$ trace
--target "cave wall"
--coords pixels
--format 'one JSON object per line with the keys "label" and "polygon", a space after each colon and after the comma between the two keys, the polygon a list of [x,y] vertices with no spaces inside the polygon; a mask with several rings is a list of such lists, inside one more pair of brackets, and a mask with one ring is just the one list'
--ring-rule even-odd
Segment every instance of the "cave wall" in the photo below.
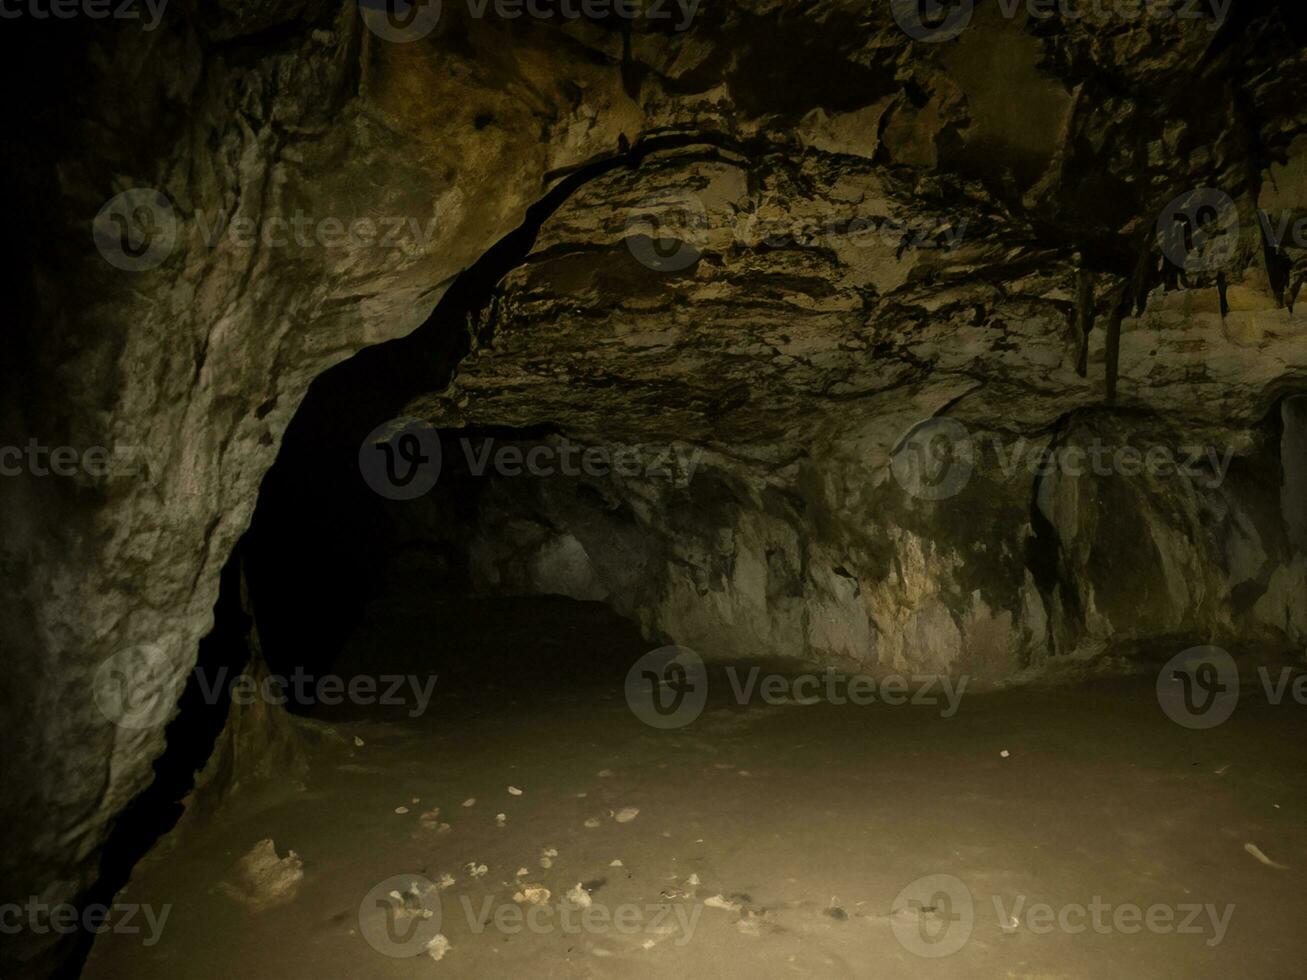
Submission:
{"label": "cave wall", "polygon": [[[1138,421],[1089,412],[1064,425],[1057,433],[1019,444],[1016,440],[984,442],[965,486],[939,501],[916,498],[889,467],[847,452],[773,471],[745,468],[725,457],[703,457],[688,478],[651,482],[645,474],[488,479],[468,546],[472,587],[490,595],[557,594],[605,602],[638,622],[650,642],[688,645],[708,658],[791,657],[867,671],[967,674],[990,682],[1035,674],[1070,662],[1155,655],[1178,643],[1200,640],[1297,654],[1307,637],[1307,554],[1292,540],[1292,527],[1281,510],[1281,435],[1273,415],[1240,454],[1205,456],[1205,450],[1170,432],[1163,441]],[[1093,448],[1134,446],[1139,465],[1092,470]],[[1203,449],[1191,473],[1149,472],[1141,462],[1149,448],[1187,465]]]}
{"label": "cave wall", "polygon": [[[148,784],[168,713],[141,729],[115,726],[95,704],[105,664],[126,670],[141,697],[173,705],[211,621],[220,571],[250,519],[259,484],[311,379],[363,348],[406,334],[425,320],[455,276],[511,229],[560,176],[592,160],[623,155],[631,166],[585,185],[477,330],[479,349],[451,392],[432,392],[412,409],[440,424],[566,422],[571,433],[612,441],[680,440],[706,449],[717,488],[704,516],[628,495],[649,528],[702,524],[666,534],[675,573],[652,578],[657,598],[628,600],[650,629],[741,647],[792,640],[804,649],[911,660],[969,616],[986,623],[997,671],[1035,656],[1038,617],[1012,596],[1035,597],[1015,558],[1004,557],[1001,597],[959,574],[956,552],[979,547],[974,536],[932,538],[911,508],[886,514],[865,502],[905,428],[965,397],[963,419],[978,431],[1047,431],[1059,415],[1103,400],[1103,330],[1095,330],[1089,376],[1076,375],[1069,280],[1085,264],[1106,291],[1135,265],[1128,246],[1176,192],[1208,184],[1228,188],[1246,215],[1270,188],[1300,205],[1301,23],[1269,4],[1247,4],[1230,25],[989,23],[951,45],[913,44],[886,11],[848,0],[792,5],[765,0],[707,6],[684,34],[649,25],[473,20],[455,7],[419,42],[384,43],[345,0],[288,3],[173,3],[155,31],[120,23],[64,34],[37,54],[79,66],[28,98],[6,176],[20,205],[25,316],[6,344],[3,414],[12,442],[128,450],[132,466],[60,480],[31,473],[1,481],[3,706],[12,764],[6,767],[4,892],[65,902],[84,890],[113,817]],[[1248,234],[1224,321],[1210,285],[1169,294],[1179,320],[1162,332],[1129,328],[1123,336],[1122,403],[1179,415],[1207,438],[1238,441],[1304,373],[1303,345]],[[973,229],[956,250],[807,241],[719,218],[821,219],[833,205]],[[317,219],[399,216],[419,223],[404,247],[331,247],[217,232],[239,217],[261,230],[301,212]],[[137,272],[111,264],[95,245],[115,249],[105,203],[136,186],[165,194],[144,199],[167,231]],[[697,259],[676,271],[642,266],[627,244],[632,214],[674,230],[688,191]],[[646,160],[637,148],[654,134],[673,135],[695,159]],[[1011,548],[1029,504],[1020,492],[985,504],[1004,513]],[[1021,128],[1003,122],[1014,98],[1030,109]],[[572,567],[576,548],[564,542],[550,567]],[[988,70],[997,43],[1011,72]],[[1271,577],[1284,597],[1301,579]],[[771,596],[767,619],[748,618]]]}

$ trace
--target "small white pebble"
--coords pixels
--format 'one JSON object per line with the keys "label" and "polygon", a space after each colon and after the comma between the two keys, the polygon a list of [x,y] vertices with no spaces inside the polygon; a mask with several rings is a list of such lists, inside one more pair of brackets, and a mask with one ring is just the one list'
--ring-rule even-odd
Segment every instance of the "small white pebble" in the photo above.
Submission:
{"label": "small white pebble", "polygon": [[462,806],[466,808],[474,806],[476,802],[476,798],[469,798],[462,803]]}
{"label": "small white pebble", "polygon": [[1011,753],[1007,750],[1001,750],[1000,754],[1002,758],[1009,758]]}
{"label": "small white pebble", "polygon": [[498,813],[495,818],[497,825],[501,826],[501,827],[505,825],[507,820],[507,815],[503,813]]}
{"label": "small white pebble", "polygon": [[609,867],[624,867],[623,862],[619,859],[615,859],[610,863]]}
{"label": "small white pebble", "polygon": [[394,811],[395,814],[403,815],[409,813],[408,807],[402,806],[397,806]]}
{"label": "small white pebble", "polygon": [[426,944],[425,948],[429,956],[436,961],[440,961],[451,947],[449,940],[442,934],[438,934]]}
{"label": "small white pebble", "polygon": [[523,791],[515,786],[508,786],[507,788],[509,793],[514,796],[519,796],[523,795]]}
{"label": "small white pebble", "polygon": [[361,737],[355,736],[353,741],[356,747],[363,747],[366,743]]}
{"label": "small white pebble", "polygon": [[593,829],[600,826],[600,821],[596,818],[588,818],[584,823],[585,828]]}
{"label": "small white pebble", "polygon": [[624,824],[633,821],[639,814],[639,809],[634,807],[625,807],[614,814],[614,821]]}
{"label": "small white pebble", "polygon": [[520,878],[525,877],[530,873],[526,867],[521,867],[516,871],[516,876]]}

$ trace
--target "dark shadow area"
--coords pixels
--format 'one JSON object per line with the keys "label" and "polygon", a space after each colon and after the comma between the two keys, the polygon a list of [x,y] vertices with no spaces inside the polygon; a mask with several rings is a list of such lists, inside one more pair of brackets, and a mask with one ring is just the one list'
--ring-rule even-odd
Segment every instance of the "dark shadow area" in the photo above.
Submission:
{"label": "dark shadow area", "polygon": [[[243,671],[250,657],[248,641],[251,620],[241,603],[241,550],[238,546],[221,573],[219,597],[214,609],[214,629],[200,642],[197,663],[179,700],[177,714],[165,729],[166,750],[153,764],[155,779],[147,790],[127,805],[116,821],[100,855],[99,879],[81,901],[81,907],[113,904],[115,897],[127,884],[137,863],[176,825],[184,811],[183,801],[194,787],[196,775],[208,761],[228,715],[230,705],[229,688],[215,684],[209,694],[201,678],[213,678],[224,670],[233,675]],[[76,952],[54,975],[60,977],[78,977],[96,936],[87,930],[78,930]]]}
{"label": "dark shadow area", "polygon": [[[387,525],[383,500],[362,480],[358,462],[361,444],[377,427],[399,416],[414,397],[444,390],[476,338],[492,329],[498,284],[513,269],[527,260],[544,222],[585,184],[621,167],[638,167],[650,153],[681,149],[710,158],[748,149],[732,141],[698,134],[677,134],[652,138],[563,174],[548,175],[557,181],[537,203],[528,208],[523,222],[453,281],[426,321],[408,336],[365,349],[316,378],[287,429],[278,458],[265,477],[245,545],[250,595],[270,668],[287,672],[296,665],[321,669],[332,662],[350,631],[360,623],[366,597],[375,595],[385,566],[381,556]],[[451,498],[451,518],[457,520],[467,500],[458,494]],[[459,480],[442,475],[442,486]]]}

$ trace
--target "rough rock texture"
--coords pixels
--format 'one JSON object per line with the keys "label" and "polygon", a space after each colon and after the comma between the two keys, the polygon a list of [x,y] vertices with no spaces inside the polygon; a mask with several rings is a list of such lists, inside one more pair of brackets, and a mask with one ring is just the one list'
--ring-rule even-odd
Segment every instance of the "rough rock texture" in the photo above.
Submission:
{"label": "rough rock texture", "polygon": [[[1302,558],[1288,559],[1285,526],[1301,552],[1303,520],[1277,510],[1281,468],[1262,420],[1307,381],[1307,343],[1278,298],[1293,290],[1299,254],[1261,249],[1252,207],[1304,207],[1301,23],[1265,3],[1243,4],[1228,23],[1004,23],[986,12],[954,43],[914,44],[879,3],[752,0],[705,6],[684,35],[648,25],[473,20],[455,3],[424,40],[387,44],[364,28],[353,2],[172,4],[156,32],[121,24],[90,32],[79,71],[33,106],[12,160],[31,273],[21,333],[6,350],[3,418],[12,444],[142,447],[148,464],[111,475],[0,479],[7,736],[5,893],[65,900],[85,888],[113,816],[149,782],[164,727],[117,728],[94,705],[91,678],[109,657],[142,644],[159,653],[137,694],[175,700],[211,620],[221,567],[250,518],[258,485],[311,378],[365,346],[407,334],[425,320],[455,275],[510,231],[567,171],[637,150],[588,182],[544,226],[531,257],[482,316],[428,327],[472,331],[478,348],[450,393],[430,391],[413,408],[444,424],[551,424],[579,439],[703,447],[704,467],[682,492],[646,485],[601,488],[603,507],[544,501],[536,516],[569,508],[535,575],[568,592],[605,593],[654,632],[749,652],[762,647],[1001,674],[1052,653],[1085,651],[1120,627],[1126,599],[1095,542],[1125,507],[1126,537],[1167,573],[1148,601],[1168,630],[1256,624],[1301,638]],[[1083,480],[996,479],[986,465],[951,502],[902,496],[887,465],[909,425],[945,411],[973,431],[1043,441],[1140,419],[1179,441],[1235,447],[1251,476],[1212,491],[1130,482],[1092,492]],[[1243,225],[1222,318],[1212,275],[1160,294],[1161,265],[1141,260],[1158,214],[1179,192],[1220,186],[1237,201]],[[156,269],[126,273],[92,248],[91,221],[111,196],[137,185],[166,193],[177,222],[176,244]],[[312,218],[411,217],[408,247],[325,247],[212,237],[221,220],[290,218],[299,210]],[[843,216],[910,218],[938,246],[811,231],[812,224]],[[1121,330],[1117,414],[1105,417],[1107,325],[1126,281],[1152,295]],[[588,526],[611,511],[622,519],[610,533],[647,562],[649,579],[604,564],[620,548],[588,541]],[[1077,374],[1076,272],[1097,297],[1086,378]],[[658,257],[673,234],[699,253],[677,270]],[[496,534],[487,521],[481,568],[492,575]],[[1300,409],[1284,442],[1302,446]]]}

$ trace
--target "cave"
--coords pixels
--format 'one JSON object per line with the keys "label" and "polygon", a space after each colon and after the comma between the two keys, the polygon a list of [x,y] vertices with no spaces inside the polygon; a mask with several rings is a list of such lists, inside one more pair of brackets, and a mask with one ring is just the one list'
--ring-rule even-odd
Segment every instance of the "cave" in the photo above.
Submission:
{"label": "cave", "polygon": [[1307,858],[1307,465],[1307,108],[1307,18],[1295,5],[1249,1],[784,0],[23,0],[3,7],[7,318],[0,360],[0,713],[8,746],[0,786],[0,977],[468,977],[1288,977],[1304,971],[1297,880]]}

